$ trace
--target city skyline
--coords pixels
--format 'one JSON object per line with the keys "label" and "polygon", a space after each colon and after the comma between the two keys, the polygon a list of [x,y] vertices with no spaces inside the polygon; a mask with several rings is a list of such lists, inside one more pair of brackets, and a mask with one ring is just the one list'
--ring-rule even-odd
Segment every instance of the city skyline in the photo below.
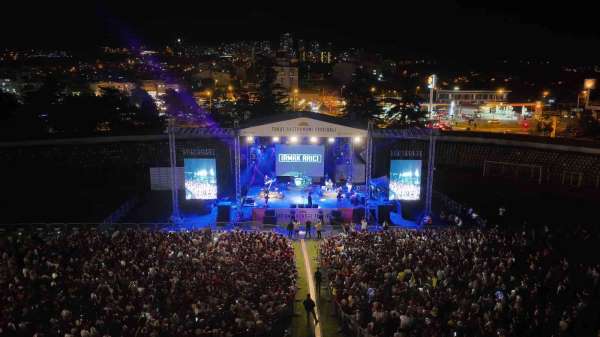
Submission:
{"label": "city skyline", "polygon": [[112,6],[108,3],[68,4],[37,4],[35,13],[30,10],[27,3],[15,4],[1,15],[7,27],[17,27],[16,33],[2,35],[0,42],[6,48],[45,48],[91,50],[101,45],[122,46],[130,45],[132,39],[149,46],[165,45],[181,39],[186,43],[204,45],[217,44],[221,42],[247,40],[268,40],[276,42],[281,34],[288,32],[297,38],[308,40],[329,41],[342,48],[354,47],[400,57],[427,57],[445,60],[487,59],[526,57],[578,62],[591,62],[600,56],[600,27],[594,24],[593,13],[584,10],[585,4],[557,7],[535,1],[524,4],[508,1],[498,4],[488,5],[467,1],[453,1],[433,4],[374,4],[365,8],[344,4],[315,4],[305,3],[288,6],[202,4],[198,5],[183,4],[160,7],[129,3]]}

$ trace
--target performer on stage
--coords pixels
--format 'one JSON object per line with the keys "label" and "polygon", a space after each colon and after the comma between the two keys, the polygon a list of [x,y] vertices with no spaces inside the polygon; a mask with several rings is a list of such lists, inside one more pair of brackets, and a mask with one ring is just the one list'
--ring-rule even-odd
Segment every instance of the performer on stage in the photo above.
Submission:
{"label": "performer on stage", "polygon": [[340,202],[343,196],[342,188],[340,188],[342,187],[338,188],[337,193],[337,198],[338,202]]}
{"label": "performer on stage", "polygon": [[346,184],[346,186],[349,194],[351,192],[352,188],[352,186],[351,177],[348,177]]}
{"label": "performer on stage", "polygon": [[312,203],[313,205],[312,198],[312,192],[308,192],[307,201],[309,209],[310,208],[312,208]]}
{"label": "performer on stage", "polygon": [[269,194],[269,189],[267,188],[266,187],[264,191],[263,194],[264,192],[265,207],[268,208]]}
{"label": "performer on stage", "polygon": [[325,182],[325,190],[328,192],[333,190],[333,182],[329,177]]}

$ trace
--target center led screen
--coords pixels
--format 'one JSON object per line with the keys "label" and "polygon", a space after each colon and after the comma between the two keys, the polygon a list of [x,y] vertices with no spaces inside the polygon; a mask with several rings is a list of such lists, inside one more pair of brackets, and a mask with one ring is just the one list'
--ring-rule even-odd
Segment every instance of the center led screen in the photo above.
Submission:
{"label": "center led screen", "polygon": [[276,144],[276,176],[292,176],[296,177],[300,176],[321,177],[324,175],[324,146],[320,145],[292,145]]}

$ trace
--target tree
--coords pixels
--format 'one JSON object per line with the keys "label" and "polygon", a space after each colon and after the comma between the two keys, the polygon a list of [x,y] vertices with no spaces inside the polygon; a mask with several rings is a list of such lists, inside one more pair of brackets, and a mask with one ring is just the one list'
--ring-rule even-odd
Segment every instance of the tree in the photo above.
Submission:
{"label": "tree", "polygon": [[367,73],[360,69],[358,69],[354,74],[351,83],[347,86],[343,92],[343,97],[346,103],[345,110],[346,115],[352,120],[361,119],[363,120],[375,118],[381,114],[382,110],[375,97],[372,88],[375,88],[375,81],[369,77]]}
{"label": "tree", "polygon": [[17,112],[19,110],[20,106],[19,102],[16,96],[12,94],[0,91],[0,134],[2,138],[12,138],[12,135],[16,132],[15,127]]}
{"label": "tree", "polygon": [[232,116],[235,121],[241,122],[247,120],[251,117],[252,113],[252,105],[249,98],[248,94],[241,94],[237,99],[234,107],[232,112]]}
{"label": "tree", "polygon": [[584,112],[579,119],[578,127],[581,131],[581,135],[588,137],[596,137],[600,136],[600,122],[592,116],[591,112]]}
{"label": "tree", "polygon": [[16,96],[12,94],[0,91],[0,122],[5,123],[11,121],[15,118],[15,114],[19,106],[19,102]]}
{"label": "tree", "polygon": [[158,109],[153,99],[146,91],[139,87],[137,87],[132,92],[130,102],[136,110],[136,115],[135,120],[136,124],[136,128],[148,131],[151,130],[160,131],[164,126],[164,120],[159,115]]}
{"label": "tree", "polygon": [[165,100],[166,109],[168,116],[174,117],[180,121],[193,124],[205,125],[211,122],[208,118],[208,112],[199,106],[193,97],[186,93],[169,89],[166,91],[164,100]]}
{"label": "tree", "polygon": [[265,58],[261,60],[258,66],[258,75],[260,83],[258,93],[258,102],[253,107],[253,114],[261,116],[278,114],[285,111],[288,109],[286,92],[284,88],[276,84],[275,81],[277,75],[273,67],[273,63],[271,59]]}

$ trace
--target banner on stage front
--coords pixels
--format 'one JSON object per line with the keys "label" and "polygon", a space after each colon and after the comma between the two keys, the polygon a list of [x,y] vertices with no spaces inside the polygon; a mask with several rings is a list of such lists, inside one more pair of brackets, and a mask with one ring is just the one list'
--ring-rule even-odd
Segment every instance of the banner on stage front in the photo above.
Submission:
{"label": "banner on stage front", "polygon": [[[322,217],[322,219],[325,224],[329,224],[333,219],[333,213],[331,213],[337,209],[321,208],[282,208],[268,209],[274,213],[278,225],[283,225],[288,224],[291,220],[295,219],[304,225],[308,221],[314,223]],[[352,222],[353,208],[342,208],[337,210],[340,214],[340,220],[347,222]],[[253,208],[253,221],[262,222],[264,218],[266,209],[264,208]]]}

